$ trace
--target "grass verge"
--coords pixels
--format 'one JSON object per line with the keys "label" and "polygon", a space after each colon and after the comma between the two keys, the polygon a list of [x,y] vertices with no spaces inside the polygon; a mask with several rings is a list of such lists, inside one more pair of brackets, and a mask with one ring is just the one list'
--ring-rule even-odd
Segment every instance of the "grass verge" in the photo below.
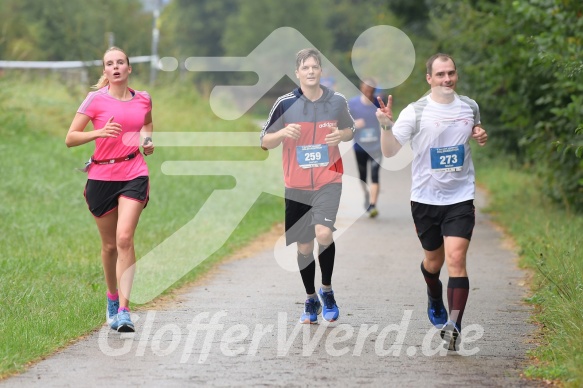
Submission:
{"label": "grass verge", "polygon": [[531,354],[532,363],[525,371],[526,377],[559,381],[566,386],[579,387],[583,385],[583,285],[583,257],[581,233],[583,229],[583,217],[579,214],[571,214],[548,200],[542,193],[540,180],[533,173],[509,168],[509,163],[489,161],[476,164],[487,167],[477,172],[479,180],[490,192],[490,204],[487,210],[496,222],[502,225],[513,238],[520,250],[521,265],[533,269],[535,275],[531,285],[532,295],[527,301],[536,306],[536,313],[533,318],[538,325],[541,343]]}

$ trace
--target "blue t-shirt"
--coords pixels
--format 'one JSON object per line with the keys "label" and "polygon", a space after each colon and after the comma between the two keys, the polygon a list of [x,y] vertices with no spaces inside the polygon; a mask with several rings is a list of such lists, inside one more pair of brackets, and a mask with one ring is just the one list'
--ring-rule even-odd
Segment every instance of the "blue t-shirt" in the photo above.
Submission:
{"label": "blue t-shirt", "polygon": [[370,154],[381,153],[380,136],[380,126],[375,114],[378,107],[378,103],[376,100],[371,104],[363,104],[359,95],[350,99],[348,102],[350,113],[355,120],[360,119],[364,119],[366,125],[362,128],[356,128],[354,135],[354,148],[356,152],[367,152]]}

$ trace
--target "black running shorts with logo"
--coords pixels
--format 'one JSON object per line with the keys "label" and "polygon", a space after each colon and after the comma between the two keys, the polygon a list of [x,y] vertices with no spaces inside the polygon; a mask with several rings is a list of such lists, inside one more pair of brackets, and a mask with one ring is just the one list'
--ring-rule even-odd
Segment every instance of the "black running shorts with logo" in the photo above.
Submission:
{"label": "black running shorts with logo", "polygon": [[433,251],[443,246],[444,236],[461,237],[471,241],[472,234],[475,224],[475,209],[473,199],[455,204],[442,206],[436,205],[429,205],[411,201],[411,210],[417,234],[423,248],[428,251]]}
{"label": "black running shorts with logo", "polygon": [[292,189],[285,188],[285,216],[286,246],[295,242],[302,243],[312,242],[315,237],[315,224],[324,225],[333,231],[337,230],[334,226],[339,206],[342,189],[342,183],[333,183],[324,186],[317,191]]}
{"label": "black running shorts with logo", "polygon": [[145,208],[149,199],[149,176],[141,176],[129,181],[109,181],[93,180],[89,179],[86,184],[84,194],[88,207],[92,214],[96,217],[102,217],[118,207],[118,198],[121,196],[143,203]]}

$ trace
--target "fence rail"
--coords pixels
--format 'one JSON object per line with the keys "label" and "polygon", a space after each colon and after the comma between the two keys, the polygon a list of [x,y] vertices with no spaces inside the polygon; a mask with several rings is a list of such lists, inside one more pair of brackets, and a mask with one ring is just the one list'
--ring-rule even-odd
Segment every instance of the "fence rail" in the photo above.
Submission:
{"label": "fence rail", "polygon": [[[103,64],[102,60],[84,61],[10,61],[0,60],[0,69],[53,69],[57,70],[64,69],[75,69],[96,66],[100,66]],[[148,56],[137,56],[135,57],[129,57],[130,63],[138,63],[157,62],[158,57]]]}

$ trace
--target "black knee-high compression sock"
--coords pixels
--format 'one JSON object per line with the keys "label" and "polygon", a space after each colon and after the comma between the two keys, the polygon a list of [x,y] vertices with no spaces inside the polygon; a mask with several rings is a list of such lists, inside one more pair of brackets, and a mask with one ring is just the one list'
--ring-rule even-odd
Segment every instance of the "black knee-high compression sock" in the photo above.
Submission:
{"label": "black knee-high compression sock", "polygon": [[335,243],[333,242],[328,246],[319,246],[319,253],[318,257],[322,275],[322,285],[331,285],[331,282],[334,265],[335,257]]}
{"label": "black knee-high compression sock", "polygon": [[298,264],[300,271],[300,273],[307,295],[312,295],[316,293],[314,284],[316,268],[315,261],[313,253],[307,255],[303,255],[302,253],[298,252],[297,257]]}
{"label": "black knee-high compression sock", "polygon": [[421,266],[421,271],[424,277],[427,287],[428,293],[432,298],[437,299],[443,297],[442,283],[439,279],[440,271],[434,274],[431,273],[426,270],[422,261]]}
{"label": "black knee-high compression sock", "polygon": [[448,291],[447,289],[450,319],[455,321],[459,329],[461,330],[461,323],[469,293],[469,281],[468,277],[450,277],[448,281]]}

